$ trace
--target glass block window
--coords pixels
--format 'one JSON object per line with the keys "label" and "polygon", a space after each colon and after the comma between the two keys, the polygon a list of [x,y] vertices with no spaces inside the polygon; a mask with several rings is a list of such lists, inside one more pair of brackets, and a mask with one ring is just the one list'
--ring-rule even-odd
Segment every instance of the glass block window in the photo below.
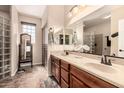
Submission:
{"label": "glass block window", "polygon": [[31,35],[31,42],[34,43],[35,43],[35,37],[36,25],[31,24],[29,23],[30,24],[26,23],[22,23],[22,31],[23,33],[27,33],[27,34]]}

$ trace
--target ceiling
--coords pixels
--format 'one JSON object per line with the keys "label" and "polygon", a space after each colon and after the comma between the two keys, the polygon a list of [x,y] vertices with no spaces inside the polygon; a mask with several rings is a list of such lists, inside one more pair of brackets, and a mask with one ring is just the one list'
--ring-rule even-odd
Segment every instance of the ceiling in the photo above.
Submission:
{"label": "ceiling", "polygon": [[44,12],[46,8],[46,5],[15,5],[19,13],[28,15],[40,18],[42,18]]}

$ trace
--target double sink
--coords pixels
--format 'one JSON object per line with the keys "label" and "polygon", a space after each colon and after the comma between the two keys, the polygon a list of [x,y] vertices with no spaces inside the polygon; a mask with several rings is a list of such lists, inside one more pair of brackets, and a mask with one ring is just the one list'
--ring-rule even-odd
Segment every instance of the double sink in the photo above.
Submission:
{"label": "double sink", "polygon": [[117,73],[117,69],[111,66],[106,65],[102,64],[92,63],[85,63],[84,65],[90,68],[92,68],[100,71],[106,73]]}
{"label": "double sink", "polygon": [[86,62],[82,62],[84,67],[88,67],[90,69],[94,69],[99,71],[103,73],[110,73],[111,74],[112,73],[113,74],[118,72],[117,68],[116,68],[112,66],[104,65],[106,64],[101,64],[100,61],[88,58],[76,55],[67,55],[66,57],[73,59],[72,58],[75,60],[84,61]]}
{"label": "double sink", "polygon": [[[123,75],[124,68],[124,64],[121,62],[117,62],[118,60],[112,62],[112,66],[107,65],[105,64],[101,64],[101,60],[100,59],[98,60],[93,58],[85,57],[85,55],[83,56],[78,55],[74,54],[64,55],[60,53],[57,52],[53,53],[55,52],[51,53],[53,55],[61,59],[62,59],[72,65],[77,67],[78,68],[87,72],[90,74],[91,74],[99,78],[112,84],[118,87],[124,87],[124,73]],[[88,56],[90,56],[89,54]]]}

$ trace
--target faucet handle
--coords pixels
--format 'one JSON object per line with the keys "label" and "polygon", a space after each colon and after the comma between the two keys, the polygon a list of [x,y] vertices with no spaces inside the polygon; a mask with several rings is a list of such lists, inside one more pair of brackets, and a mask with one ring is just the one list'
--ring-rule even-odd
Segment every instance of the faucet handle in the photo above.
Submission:
{"label": "faucet handle", "polygon": [[108,56],[104,55],[104,60],[107,65],[107,57]]}
{"label": "faucet handle", "polygon": [[107,63],[108,65],[112,66],[111,59],[109,59]]}
{"label": "faucet handle", "polygon": [[101,59],[101,63],[104,63],[103,56]]}

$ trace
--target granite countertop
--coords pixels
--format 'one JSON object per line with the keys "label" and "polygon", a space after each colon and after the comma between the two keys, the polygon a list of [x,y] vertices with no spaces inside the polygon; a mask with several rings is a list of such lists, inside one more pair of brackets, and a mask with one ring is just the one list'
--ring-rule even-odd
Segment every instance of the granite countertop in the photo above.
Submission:
{"label": "granite countertop", "polygon": [[63,55],[63,54],[58,52],[56,53],[57,52],[52,52],[51,55],[53,55],[69,63],[70,64],[71,64],[93,75],[104,80],[105,81],[110,83],[118,87],[122,87],[120,88],[124,87],[124,72],[123,74],[124,69],[124,65],[116,64],[112,63],[112,66],[105,65],[100,63],[100,60],[92,59],[94,58],[89,58],[85,57],[72,54],[67,55]]}

